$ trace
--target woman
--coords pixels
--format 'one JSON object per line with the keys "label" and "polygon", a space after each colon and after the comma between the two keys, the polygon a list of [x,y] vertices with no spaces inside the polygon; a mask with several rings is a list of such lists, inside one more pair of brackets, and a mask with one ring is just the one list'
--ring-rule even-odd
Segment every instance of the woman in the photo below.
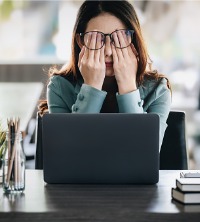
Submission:
{"label": "woman", "polygon": [[[128,1],[85,1],[81,6],[78,13],[73,32],[72,41],[72,53],[70,62],[60,70],[54,69],[50,71],[50,80],[47,91],[47,99],[48,109],[50,113],[115,113],[157,113],[160,117],[160,144],[161,144],[167,124],[166,123],[170,108],[171,98],[169,82],[164,76],[158,74],[157,71],[148,70],[148,56],[142,36],[140,25],[137,16],[133,7]],[[44,103],[39,107],[42,109],[47,108]]]}

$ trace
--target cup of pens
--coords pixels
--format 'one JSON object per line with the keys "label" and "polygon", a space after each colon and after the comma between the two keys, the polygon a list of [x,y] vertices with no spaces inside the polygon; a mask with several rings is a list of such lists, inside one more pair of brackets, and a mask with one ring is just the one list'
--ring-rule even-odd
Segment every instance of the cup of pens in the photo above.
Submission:
{"label": "cup of pens", "polygon": [[19,130],[19,126],[20,120],[18,119],[12,120],[14,119],[10,119],[9,121],[8,119],[8,130],[6,134],[6,147],[4,155],[2,164],[3,166],[3,188],[5,193],[12,193],[23,192],[25,188],[25,155],[23,150],[22,141],[22,134]]}

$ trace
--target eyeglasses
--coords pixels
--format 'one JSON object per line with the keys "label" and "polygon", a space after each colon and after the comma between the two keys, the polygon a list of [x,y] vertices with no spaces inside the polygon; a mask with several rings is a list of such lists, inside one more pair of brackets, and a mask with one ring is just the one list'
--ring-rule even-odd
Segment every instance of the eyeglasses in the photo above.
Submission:
{"label": "eyeglasses", "polygon": [[[97,31],[91,31],[84,33],[79,33],[79,36],[80,34],[82,44],[86,46],[88,49],[92,50],[96,50],[101,49],[104,45],[106,40],[106,36],[109,36],[112,44],[117,48],[122,49],[128,47],[131,43],[133,38],[134,30],[122,29],[118,30],[117,30],[109,34],[105,34],[101,32]],[[120,39],[122,36],[124,40],[120,41]]]}

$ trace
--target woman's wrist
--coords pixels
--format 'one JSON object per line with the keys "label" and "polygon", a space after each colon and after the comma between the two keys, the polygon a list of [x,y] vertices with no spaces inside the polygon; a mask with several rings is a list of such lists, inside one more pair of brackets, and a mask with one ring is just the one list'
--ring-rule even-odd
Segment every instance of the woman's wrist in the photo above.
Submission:
{"label": "woman's wrist", "polygon": [[118,85],[118,92],[120,95],[129,93],[137,90],[137,88],[136,83],[132,83],[131,85],[130,83],[128,84]]}
{"label": "woman's wrist", "polygon": [[84,84],[88,85],[99,90],[102,90],[103,81],[102,83],[95,83],[87,81],[84,81]]}

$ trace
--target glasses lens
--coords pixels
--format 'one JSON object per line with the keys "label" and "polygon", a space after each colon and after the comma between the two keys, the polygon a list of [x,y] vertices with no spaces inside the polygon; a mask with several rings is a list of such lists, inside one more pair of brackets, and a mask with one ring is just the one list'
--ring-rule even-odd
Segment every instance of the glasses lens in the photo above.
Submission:
{"label": "glasses lens", "polygon": [[113,31],[111,38],[112,41],[116,48],[125,48],[129,46],[131,44],[133,36],[133,30],[118,30],[114,32]]}
{"label": "glasses lens", "polygon": [[84,44],[88,49],[95,50],[102,48],[104,43],[104,35],[102,33],[98,32],[88,32],[84,34],[84,40],[83,38]]}

